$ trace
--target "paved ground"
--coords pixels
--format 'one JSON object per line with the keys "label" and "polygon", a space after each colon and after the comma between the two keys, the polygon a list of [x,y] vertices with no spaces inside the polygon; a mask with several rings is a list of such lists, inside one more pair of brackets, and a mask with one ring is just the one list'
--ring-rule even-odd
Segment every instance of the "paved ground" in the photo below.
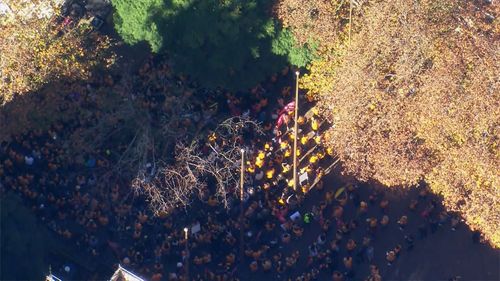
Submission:
{"label": "paved ground", "polygon": [[[390,202],[388,214],[391,220],[389,227],[379,232],[374,242],[375,252],[375,264],[379,267],[382,274],[383,280],[446,280],[454,276],[461,276],[461,280],[500,280],[500,252],[486,245],[472,243],[472,233],[465,224],[460,224],[456,231],[452,231],[449,223],[441,227],[433,234],[429,233],[427,237],[422,239],[417,238],[417,227],[425,221],[417,214],[411,213],[408,209],[409,201],[419,195],[416,189],[403,193],[401,191],[387,192],[386,196]],[[394,222],[403,215],[408,215],[410,222],[404,234],[412,234],[416,237],[414,249],[410,252],[403,250],[398,260],[390,267],[386,265],[385,252],[399,244],[404,245],[404,235]],[[338,177],[332,175],[327,178],[325,188],[337,188],[343,184]],[[358,266],[355,280],[362,280],[368,275],[368,267],[366,263]],[[367,185],[361,185],[359,190],[361,195],[361,200],[366,200],[374,188]],[[369,216],[374,215],[382,216],[378,206],[372,206],[369,210]],[[306,202],[306,206],[317,200],[320,194],[314,194]],[[320,232],[309,234],[315,239]],[[331,280],[326,275],[320,280]],[[355,237],[361,233],[354,233]]]}

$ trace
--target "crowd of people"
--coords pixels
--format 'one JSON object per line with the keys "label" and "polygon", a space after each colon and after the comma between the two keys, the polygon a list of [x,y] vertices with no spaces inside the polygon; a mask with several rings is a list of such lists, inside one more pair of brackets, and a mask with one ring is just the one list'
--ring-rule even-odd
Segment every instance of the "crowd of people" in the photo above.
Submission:
{"label": "crowd of people", "polygon": [[[399,256],[413,249],[416,242],[446,225],[456,228],[460,222],[457,216],[450,216],[423,188],[419,196],[412,201],[404,215],[391,218],[389,201],[382,192],[375,190],[365,199],[358,184],[324,184],[325,170],[335,159],[334,152],[323,145],[322,121],[313,103],[305,97],[299,99],[298,140],[299,178],[295,184],[292,178],[293,163],[294,113],[293,90],[289,85],[292,74],[287,69],[245,94],[215,92],[207,93],[204,100],[193,102],[192,111],[178,124],[178,128],[201,127],[217,120],[218,116],[249,116],[261,122],[265,135],[245,140],[247,159],[245,169],[248,180],[245,185],[244,212],[240,215],[238,191],[232,194],[232,208],[226,209],[215,196],[195,199],[196,208],[176,210],[169,214],[154,217],[144,197],[134,195],[127,181],[109,172],[116,161],[116,156],[127,149],[126,144],[111,144],[88,151],[81,157],[75,157],[69,152],[68,141],[75,133],[96,125],[104,114],[93,111],[100,99],[94,90],[100,87],[120,88],[109,75],[75,89],[67,98],[67,103],[87,110],[75,118],[54,124],[47,130],[35,129],[13,137],[11,141],[2,143],[0,153],[0,193],[13,192],[21,195],[27,204],[51,230],[102,262],[118,263],[148,280],[250,280],[262,276],[267,280],[357,280],[364,277],[371,281],[382,280],[382,274],[397,263]],[[140,100],[140,104],[159,118],[176,103],[163,93],[181,89],[179,95],[191,95],[198,89],[185,78],[172,75],[168,64],[148,60],[134,78],[139,83],[127,91],[128,98]],[[384,239],[384,231],[391,227],[399,227],[401,236],[389,238],[396,242],[389,249],[378,249],[376,241]],[[421,222],[415,234],[408,227],[414,220]],[[206,143],[218,141],[207,134]],[[68,275],[72,269],[63,267]],[[67,110],[68,106],[61,106],[61,111]],[[381,252],[385,261],[380,263]]]}

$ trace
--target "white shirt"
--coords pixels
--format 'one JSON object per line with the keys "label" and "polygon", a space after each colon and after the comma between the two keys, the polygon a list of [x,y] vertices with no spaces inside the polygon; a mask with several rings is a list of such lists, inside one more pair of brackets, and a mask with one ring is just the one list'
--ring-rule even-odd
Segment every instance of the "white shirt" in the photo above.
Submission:
{"label": "white shirt", "polygon": [[255,179],[259,181],[260,180],[263,178],[264,174],[265,173],[261,170],[260,172],[255,175]]}
{"label": "white shirt", "polygon": [[30,166],[33,165],[34,161],[34,158],[30,156],[26,156],[24,157],[25,159],[25,164]]}

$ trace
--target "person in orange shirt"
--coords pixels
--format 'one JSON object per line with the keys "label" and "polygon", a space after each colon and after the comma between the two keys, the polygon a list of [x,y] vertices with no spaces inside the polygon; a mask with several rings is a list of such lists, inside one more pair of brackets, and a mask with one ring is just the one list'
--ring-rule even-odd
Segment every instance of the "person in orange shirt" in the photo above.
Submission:
{"label": "person in orange shirt", "polygon": [[252,261],[250,265],[250,269],[252,272],[256,272],[258,269],[258,265],[257,261]]}
{"label": "person in orange shirt", "polygon": [[163,276],[162,275],[162,274],[158,272],[159,273],[155,273],[152,277],[151,280],[154,281],[161,281]]}
{"label": "person in orange shirt", "polygon": [[266,107],[268,104],[268,99],[266,98],[264,98],[260,100],[259,104],[260,104],[262,108]]}
{"label": "person in orange shirt", "polygon": [[214,142],[217,140],[217,137],[214,131],[213,133],[212,133],[208,136],[208,140],[213,143]]}
{"label": "person in orange shirt", "polygon": [[268,179],[272,179],[274,177],[275,169],[276,168],[272,168],[266,171],[266,178]]}
{"label": "person in orange shirt", "polygon": [[299,116],[297,119],[297,124],[299,125],[303,125],[305,122],[305,118],[303,116]]}

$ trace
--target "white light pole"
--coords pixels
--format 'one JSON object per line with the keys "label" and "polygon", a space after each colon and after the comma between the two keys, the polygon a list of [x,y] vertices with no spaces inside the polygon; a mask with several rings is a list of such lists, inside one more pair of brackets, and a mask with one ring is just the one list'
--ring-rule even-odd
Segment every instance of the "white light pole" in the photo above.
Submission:
{"label": "white light pole", "polygon": [[298,91],[299,71],[295,71],[296,76],[295,97],[294,129],[294,133],[293,154],[293,189],[297,191],[297,149],[298,127],[298,109],[299,105],[298,96]]}
{"label": "white light pole", "polygon": [[188,228],[186,227],[182,230],[184,230],[185,246],[186,257],[185,258],[185,271],[186,281],[189,281],[189,257],[190,259],[189,251],[189,247],[188,232]]}
{"label": "white light pole", "polygon": [[241,265],[243,263],[244,253],[244,222],[243,224],[244,218],[244,203],[243,205],[244,197],[244,161],[245,151],[243,148],[240,150],[241,154],[241,158],[240,177],[240,229],[240,261]]}

